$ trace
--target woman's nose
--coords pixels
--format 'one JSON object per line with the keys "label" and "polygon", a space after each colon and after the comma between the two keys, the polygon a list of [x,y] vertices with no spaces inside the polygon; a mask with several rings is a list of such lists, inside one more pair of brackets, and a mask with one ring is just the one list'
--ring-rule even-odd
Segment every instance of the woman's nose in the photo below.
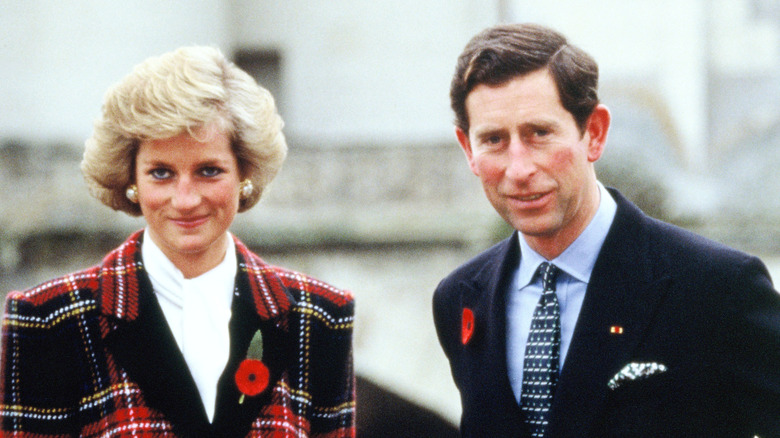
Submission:
{"label": "woman's nose", "polygon": [[190,178],[181,178],[176,185],[172,200],[172,204],[174,208],[185,210],[196,207],[200,202],[200,198],[201,198],[196,185]]}

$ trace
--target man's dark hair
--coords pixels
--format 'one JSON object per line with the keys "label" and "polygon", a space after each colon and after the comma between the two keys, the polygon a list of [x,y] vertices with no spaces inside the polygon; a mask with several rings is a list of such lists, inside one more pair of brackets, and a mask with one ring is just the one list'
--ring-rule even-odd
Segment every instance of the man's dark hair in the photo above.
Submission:
{"label": "man's dark hair", "polygon": [[598,103],[598,67],[594,59],[584,51],[568,43],[563,35],[549,28],[534,24],[508,24],[488,28],[471,39],[458,59],[450,90],[451,107],[455,113],[455,124],[466,133],[469,129],[469,121],[465,103],[468,94],[479,84],[495,86],[504,84],[517,77],[545,68],[549,70],[556,84],[563,107],[572,114],[581,132],[585,130],[587,120]]}

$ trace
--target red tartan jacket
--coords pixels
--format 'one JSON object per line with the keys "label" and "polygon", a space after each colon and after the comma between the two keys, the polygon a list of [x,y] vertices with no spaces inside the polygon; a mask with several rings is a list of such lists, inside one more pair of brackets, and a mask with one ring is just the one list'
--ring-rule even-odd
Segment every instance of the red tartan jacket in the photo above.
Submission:
{"label": "red tartan jacket", "polygon": [[[230,357],[218,384],[217,406],[213,423],[209,423],[193,379],[154,295],[141,258],[141,231],[106,256],[100,265],[56,279],[24,292],[11,292],[7,298],[2,328],[2,364],[0,382],[0,430],[5,437],[110,437],[131,436],[164,437],[351,437],[355,436],[355,398],[351,340],[354,321],[354,304],[352,295],[303,274],[268,265],[236,239],[238,265],[230,325]],[[239,365],[245,358],[249,342],[257,329],[263,332],[264,348],[263,360],[271,372],[268,389],[239,403],[241,396],[234,378]]]}

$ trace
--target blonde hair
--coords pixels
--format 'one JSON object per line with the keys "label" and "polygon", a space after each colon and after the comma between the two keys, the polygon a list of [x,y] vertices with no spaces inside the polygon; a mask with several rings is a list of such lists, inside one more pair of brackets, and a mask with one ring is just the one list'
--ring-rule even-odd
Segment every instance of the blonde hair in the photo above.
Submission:
{"label": "blonde hair", "polygon": [[211,47],[185,47],[158,57],[149,58],[135,67],[131,73],[107,91],[100,117],[95,121],[93,134],[86,142],[81,168],[91,194],[108,206],[135,216],[142,215],[139,205],[128,200],[124,192],[134,181],[135,159],[140,141],[170,138],[185,132],[192,134],[200,128],[215,123],[229,135],[242,179],[247,178],[251,180],[256,190],[240,203],[239,211],[246,211],[258,202],[263,191],[278,172],[286,155],[287,147],[282,130],[283,122],[276,109],[273,96],[245,72],[227,60],[218,49]]}

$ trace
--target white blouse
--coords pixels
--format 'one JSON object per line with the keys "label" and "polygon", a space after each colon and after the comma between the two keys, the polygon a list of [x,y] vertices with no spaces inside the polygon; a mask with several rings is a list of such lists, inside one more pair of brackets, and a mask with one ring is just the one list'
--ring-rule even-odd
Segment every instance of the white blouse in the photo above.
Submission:
{"label": "white blouse", "polygon": [[146,230],[144,234],[143,244],[141,249],[144,266],[150,278],[156,296],[170,328],[192,374],[198,389],[209,420],[213,422],[216,405],[217,383],[227,363],[230,343],[228,326],[231,316],[231,306],[237,269],[237,263],[234,240],[228,232],[228,247],[224,259],[218,266],[196,278],[186,279],[181,272],[164,254]]}

